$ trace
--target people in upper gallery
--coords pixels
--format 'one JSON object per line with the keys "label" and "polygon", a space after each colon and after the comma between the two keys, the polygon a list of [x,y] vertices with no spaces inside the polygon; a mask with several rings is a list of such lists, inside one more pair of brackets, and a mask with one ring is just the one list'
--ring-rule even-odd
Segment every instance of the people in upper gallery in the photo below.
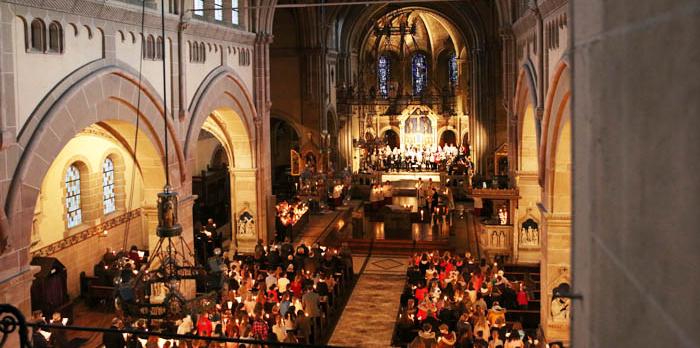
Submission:
{"label": "people in upper gallery", "polygon": [[[454,256],[447,252],[441,254],[437,251],[414,254],[410,259],[407,284],[401,297],[397,334],[401,345],[408,344],[414,347],[478,347],[487,348],[503,347],[516,348],[535,347],[536,341],[523,330],[520,323],[506,324],[506,314],[509,309],[523,309],[522,302],[517,300],[517,290],[525,291],[525,283],[508,280],[504,271],[498,268],[498,263],[488,264],[483,259],[481,263],[474,262],[470,253]],[[435,327],[439,328],[438,332],[430,329]]]}
{"label": "people in upper gallery", "polygon": [[442,147],[438,145],[411,145],[391,148],[389,145],[365,151],[362,156],[361,161],[362,170],[370,172],[375,171],[445,171],[449,174],[469,174],[473,169],[473,164],[470,157],[468,148],[464,147],[458,147],[452,144],[447,144]]}

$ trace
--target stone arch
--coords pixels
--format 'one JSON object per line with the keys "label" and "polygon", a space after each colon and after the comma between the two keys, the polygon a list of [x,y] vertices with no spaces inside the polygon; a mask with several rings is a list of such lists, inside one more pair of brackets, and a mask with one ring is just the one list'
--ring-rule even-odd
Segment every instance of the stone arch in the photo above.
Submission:
{"label": "stone arch", "polygon": [[[251,142],[250,149],[252,153],[256,146],[256,126],[257,114],[252,97],[243,83],[241,78],[233,71],[224,67],[220,67],[212,71],[202,82],[196,92],[189,107],[191,118],[186,137],[184,152],[188,159],[192,157],[194,149],[193,148],[200,130],[205,121],[213,111],[224,108],[233,111],[239,118]],[[257,160],[254,156],[253,168],[257,165]]]}
{"label": "stone arch", "polygon": [[[551,292],[551,288],[559,283],[559,277],[570,277],[571,243],[571,217],[572,185],[571,150],[572,140],[570,107],[571,87],[571,78],[568,63],[563,60],[555,68],[547,95],[542,123],[542,140],[539,150],[539,181],[543,188],[541,193],[542,229],[542,248],[543,254],[541,266],[541,290],[543,294]],[[561,331],[562,324],[566,324],[567,329],[569,322],[554,322],[551,316],[550,307],[551,295],[547,295],[543,302],[541,320],[545,336],[566,336],[566,332]]]}
{"label": "stone arch", "polygon": [[[396,144],[395,144],[397,148],[400,147],[401,141],[400,137],[399,135],[400,131],[399,127],[389,125],[382,128],[379,133],[382,139],[387,139],[387,136],[391,137],[389,134],[393,132],[393,135],[396,139]],[[386,144],[389,145],[393,148],[392,144]]]}
{"label": "stone arch", "polygon": [[[227,150],[229,155],[231,187],[231,212],[233,222],[237,222],[238,213],[244,210],[251,212],[255,221],[255,235],[245,235],[250,238],[250,242],[236,236],[233,240],[242,251],[252,248],[258,238],[266,239],[267,231],[266,220],[266,196],[262,193],[270,190],[262,187],[262,180],[258,180],[257,176],[262,159],[258,144],[261,132],[262,120],[259,119],[251,96],[241,79],[234,71],[222,66],[212,71],[204,80],[198,88],[189,107],[191,118],[185,140],[185,153],[189,162],[196,160],[196,148],[198,136],[202,129],[212,132]],[[233,231],[239,231],[234,226]]]}
{"label": "stone arch", "polygon": [[296,133],[300,143],[303,141],[303,135],[305,134],[304,127],[296,121],[287,112],[280,110],[276,109],[272,109],[270,112],[271,118],[277,119],[286,123],[293,128]]}
{"label": "stone arch", "polygon": [[569,100],[571,96],[571,79],[569,65],[564,59],[557,66],[553,75],[547,95],[541,127],[542,132],[541,141],[539,147],[539,177],[540,183],[544,185],[547,175],[546,171],[547,165],[551,162],[554,155],[555,144],[566,120],[562,120],[562,117],[567,118],[571,117],[569,112],[565,113],[569,108]]}
{"label": "stone arch", "polygon": [[517,142],[516,147],[517,161],[516,159],[517,171],[538,173],[538,141],[539,137],[538,130],[538,124],[536,116],[536,112],[537,98],[535,86],[535,80],[530,64],[525,64],[520,70],[516,87],[516,91],[514,103],[518,123],[517,130]]}
{"label": "stone arch", "polygon": [[169,171],[182,173],[182,155],[176,138],[171,120],[163,117],[162,105],[154,89],[144,80],[139,87],[135,76],[127,68],[96,62],[76,72],[53,89],[33,112],[30,118],[18,137],[18,143],[24,150],[19,156],[17,168],[11,168],[12,178],[5,203],[5,210],[12,224],[20,231],[29,231],[37,196],[44,176],[36,173],[45,173],[51,165],[51,161],[78,132],[95,123],[115,119],[136,125],[136,101],[139,89],[142,96],[140,116],[140,130],[154,145],[157,149],[159,159],[164,159],[164,148],[160,132],[165,118],[174,151]]}
{"label": "stone arch", "polygon": [[442,137],[445,132],[450,131],[454,133],[455,137],[455,143],[451,145],[453,145],[457,146],[459,141],[461,141],[458,137],[458,131],[453,126],[449,125],[438,128],[438,134],[437,138],[438,140],[438,144],[442,139]]}
{"label": "stone arch", "polygon": [[[451,127],[445,127],[440,133],[438,137],[438,144],[441,146],[449,145],[458,146],[457,142],[458,140],[456,130]],[[446,137],[450,137],[450,133],[451,133],[451,142],[448,142],[449,139],[444,138]]]}

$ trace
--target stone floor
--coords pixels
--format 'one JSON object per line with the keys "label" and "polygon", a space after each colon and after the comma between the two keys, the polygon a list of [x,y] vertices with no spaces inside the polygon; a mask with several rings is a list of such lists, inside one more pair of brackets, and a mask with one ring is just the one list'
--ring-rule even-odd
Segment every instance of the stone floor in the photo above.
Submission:
{"label": "stone floor", "polygon": [[400,297],[405,280],[405,274],[407,266],[407,260],[403,258],[375,256],[353,257],[356,269],[360,270],[359,279],[328,344],[332,346],[357,347],[386,347],[390,346],[399,305]]}

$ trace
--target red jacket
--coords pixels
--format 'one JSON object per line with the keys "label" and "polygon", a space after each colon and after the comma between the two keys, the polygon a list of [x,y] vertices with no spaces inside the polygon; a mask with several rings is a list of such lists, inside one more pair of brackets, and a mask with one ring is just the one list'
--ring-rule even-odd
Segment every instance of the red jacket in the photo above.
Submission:
{"label": "red jacket", "polygon": [[203,336],[210,336],[212,332],[212,324],[211,322],[206,316],[202,315],[198,320],[197,325],[197,329],[198,335]]}
{"label": "red jacket", "polygon": [[521,290],[517,292],[516,299],[518,305],[524,306],[528,305],[528,296],[526,292]]}

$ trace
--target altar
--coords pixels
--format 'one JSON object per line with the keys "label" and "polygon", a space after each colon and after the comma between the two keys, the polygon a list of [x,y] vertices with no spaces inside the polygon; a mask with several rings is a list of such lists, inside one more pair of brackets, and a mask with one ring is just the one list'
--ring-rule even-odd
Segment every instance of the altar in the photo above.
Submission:
{"label": "altar", "polygon": [[387,182],[385,181],[395,182],[407,180],[410,181],[418,181],[419,178],[426,182],[430,179],[436,183],[440,183],[441,177],[440,178],[441,173],[432,171],[420,172],[403,171],[399,172],[385,172],[381,174],[381,182]]}

